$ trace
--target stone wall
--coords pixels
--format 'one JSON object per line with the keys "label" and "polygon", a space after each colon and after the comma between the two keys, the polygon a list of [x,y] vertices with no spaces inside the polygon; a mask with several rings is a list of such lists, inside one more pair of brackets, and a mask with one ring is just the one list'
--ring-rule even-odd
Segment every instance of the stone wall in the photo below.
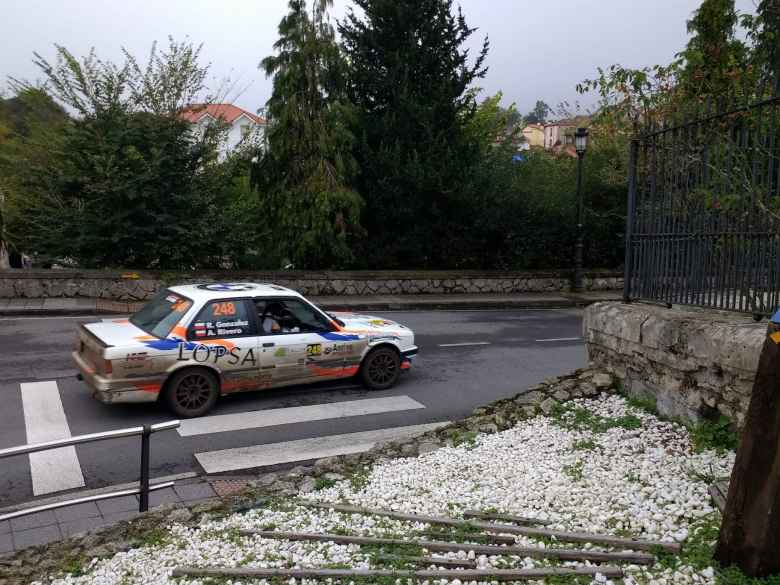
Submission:
{"label": "stone wall", "polygon": [[[164,286],[196,282],[236,282],[241,281],[270,282],[291,288],[308,296],[351,295],[449,294],[504,294],[528,292],[560,292],[570,290],[570,272],[557,272],[398,271],[364,272],[312,272],[294,271],[272,272],[207,272],[187,273],[115,271],[33,270],[0,270],[0,298],[97,298],[121,301],[140,301],[148,299]],[[622,290],[622,274],[608,271],[591,271],[586,274],[585,285],[586,290]]]}
{"label": "stone wall", "polygon": [[661,415],[695,421],[718,418],[718,414],[724,415],[741,427],[749,402],[760,352],[765,338],[766,323],[755,323],[749,315],[688,308],[668,308],[646,304],[625,304],[617,302],[604,302],[591,305],[585,311],[583,326],[589,357],[596,367],[605,369],[621,379],[626,393],[632,397],[654,399]]}

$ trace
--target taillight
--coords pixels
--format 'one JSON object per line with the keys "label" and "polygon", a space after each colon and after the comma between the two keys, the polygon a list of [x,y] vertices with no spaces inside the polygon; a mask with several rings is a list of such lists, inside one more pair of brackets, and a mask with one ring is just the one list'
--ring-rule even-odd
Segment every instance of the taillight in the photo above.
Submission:
{"label": "taillight", "polygon": [[112,373],[112,362],[113,361],[105,359],[103,363],[103,373],[106,375],[111,375]]}

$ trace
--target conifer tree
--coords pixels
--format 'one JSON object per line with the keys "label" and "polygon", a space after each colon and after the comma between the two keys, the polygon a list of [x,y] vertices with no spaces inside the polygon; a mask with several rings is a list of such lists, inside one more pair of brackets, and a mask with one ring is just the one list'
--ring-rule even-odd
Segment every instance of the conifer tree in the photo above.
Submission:
{"label": "conifer tree", "polygon": [[466,187],[473,164],[477,164],[479,149],[466,129],[476,110],[475,93],[467,91],[474,81],[486,75],[487,38],[473,60],[465,44],[476,30],[468,26],[460,9],[454,9],[452,0],[354,0],[360,12],[350,11],[339,27],[346,54],[349,58],[348,94],[357,109],[356,119],[361,133],[355,153],[361,169],[359,189],[367,203],[363,222],[371,236],[362,258],[367,266],[436,267],[452,266],[457,260],[450,257],[450,245],[467,223]]}
{"label": "conifer tree", "polygon": [[355,164],[351,151],[353,139],[347,125],[350,109],[344,100],[344,61],[327,14],[333,0],[314,0],[310,9],[305,0],[289,0],[289,12],[279,24],[279,38],[273,47],[277,53],[264,59],[261,64],[267,75],[273,76],[273,91],[267,107],[270,123],[267,139],[268,148],[253,175],[262,193],[259,220],[265,222],[270,229],[280,258],[284,263],[290,262],[297,268],[342,267],[351,260],[350,239],[359,232],[359,217],[362,201],[351,185]]}

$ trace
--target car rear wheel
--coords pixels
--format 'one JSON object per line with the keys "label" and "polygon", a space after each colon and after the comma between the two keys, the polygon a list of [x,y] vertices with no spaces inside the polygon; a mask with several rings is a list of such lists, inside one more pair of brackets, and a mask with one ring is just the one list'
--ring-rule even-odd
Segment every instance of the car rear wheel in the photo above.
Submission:
{"label": "car rear wheel", "polygon": [[364,385],[370,389],[379,390],[390,388],[396,383],[400,375],[400,357],[397,351],[388,347],[380,347],[370,352],[363,362],[360,373]]}
{"label": "car rear wheel", "polygon": [[219,385],[217,377],[206,369],[187,369],[175,373],[168,383],[165,397],[167,405],[172,412],[181,418],[190,418],[202,416],[214,407],[219,395]]}

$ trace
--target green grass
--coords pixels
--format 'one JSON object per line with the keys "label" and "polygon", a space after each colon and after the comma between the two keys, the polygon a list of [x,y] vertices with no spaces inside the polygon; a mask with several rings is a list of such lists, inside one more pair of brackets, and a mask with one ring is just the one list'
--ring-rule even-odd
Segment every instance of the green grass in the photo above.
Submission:
{"label": "green grass", "polygon": [[550,415],[556,425],[567,430],[591,431],[595,433],[603,433],[613,428],[622,428],[628,430],[639,429],[642,425],[641,421],[637,416],[630,414],[615,418],[601,417],[582,407],[558,404],[553,409]]}
{"label": "green grass", "polygon": [[738,445],[738,436],[732,429],[731,421],[726,417],[722,415],[715,421],[705,421],[690,428],[690,432],[694,450],[698,452],[709,449],[722,453],[730,450],[735,451]]}
{"label": "green grass", "polygon": [[572,445],[572,450],[583,451],[590,451],[601,448],[600,445],[591,439],[586,440],[581,440],[575,441]]}
{"label": "green grass", "polygon": [[350,485],[353,491],[354,492],[358,492],[367,486],[370,480],[371,468],[367,466],[364,466],[352,474],[349,479]]}
{"label": "green grass", "polygon": [[582,461],[578,460],[577,462],[571,465],[567,465],[563,467],[563,473],[570,477],[573,481],[579,481],[583,479],[583,471],[584,465]]}
{"label": "green grass", "polygon": [[336,480],[330,479],[323,477],[317,477],[315,481],[315,485],[314,487],[315,491],[319,491],[325,489],[330,488],[336,485]]}
{"label": "green grass", "polygon": [[628,397],[627,400],[628,406],[658,416],[657,403],[656,399],[652,398]]}
{"label": "green grass", "polygon": [[691,526],[688,539],[683,543],[681,552],[679,556],[660,550],[651,551],[657,558],[660,566],[674,570],[680,565],[688,565],[697,570],[702,570],[708,567],[714,567],[718,585],[780,585],[780,574],[763,579],[750,578],[735,567],[721,568],[714,558],[715,545],[717,541],[720,527],[720,515],[717,511],[700,519]]}
{"label": "green grass", "polygon": [[457,447],[462,445],[468,448],[472,448],[476,446],[476,440],[478,433],[474,431],[465,431],[456,435],[452,439],[453,446]]}

